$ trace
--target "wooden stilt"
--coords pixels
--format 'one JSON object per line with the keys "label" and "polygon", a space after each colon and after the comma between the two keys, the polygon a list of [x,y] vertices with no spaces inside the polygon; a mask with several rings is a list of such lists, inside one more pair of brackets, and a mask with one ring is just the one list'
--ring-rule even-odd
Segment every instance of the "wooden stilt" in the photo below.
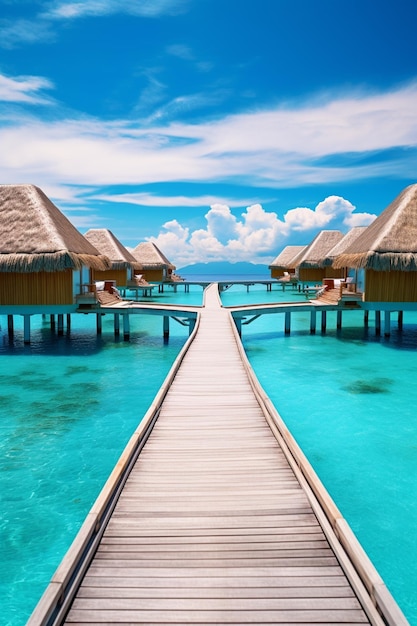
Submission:
{"label": "wooden stilt", "polygon": [[53,314],[51,314],[50,317],[50,324],[51,330],[55,330],[56,323],[55,319],[55,315]]}
{"label": "wooden stilt", "polygon": [[96,318],[96,320],[97,334],[100,335],[102,334],[102,317],[101,313],[97,313]]}
{"label": "wooden stilt", "polygon": [[369,312],[370,311],[366,310],[364,312],[364,326],[367,328],[369,325]]}
{"label": "wooden stilt", "polygon": [[291,322],[291,314],[288,310],[285,314],[285,333],[286,335],[290,334]]}
{"label": "wooden stilt", "polygon": [[164,314],[163,319],[163,336],[165,339],[169,337],[169,316],[165,316]]}
{"label": "wooden stilt", "polygon": [[71,314],[67,314],[66,319],[67,326],[67,330],[69,331],[71,327]]}
{"label": "wooden stilt", "polygon": [[130,335],[130,321],[129,316],[126,312],[124,315],[123,313],[123,335],[125,340],[129,339]]}
{"label": "wooden stilt", "polygon": [[402,331],[403,329],[403,311],[398,311],[398,330]]}
{"label": "wooden stilt", "polygon": [[342,327],[342,310],[338,310],[337,313],[337,328],[339,331]]}
{"label": "wooden stilt", "polygon": [[119,336],[120,332],[120,315],[119,313],[115,313],[114,316],[114,332],[115,336]]}
{"label": "wooden stilt", "polygon": [[317,310],[313,309],[310,314],[310,332],[311,334],[315,334],[316,330],[316,311]]}
{"label": "wooden stilt", "polygon": [[327,315],[326,311],[323,310],[321,313],[321,329],[322,333],[325,333],[326,331]]}
{"label": "wooden stilt", "polygon": [[31,315],[26,314],[22,317],[24,317],[24,343],[29,345],[30,341],[30,319]]}
{"label": "wooden stilt", "polygon": [[384,321],[384,334],[386,337],[390,336],[391,316],[391,315],[390,311],[385,310]]}
{"label": "wooden stilt", "polygon": [[63,318],[63,314],[58,314],[58,335],[63,335],[64,322]]}
{"label": "wooden stilt", "polygon": [[13,315],[9,315],[7,316],[8,324],[8,334],[11,338],[13,336],[14,332],[14,319]]}
{"label": "wooden stilt", "polygon": [[376,335],[380,335],[381,333],[381,312],[380,310],[376,310],[375,313],[375,331]]}

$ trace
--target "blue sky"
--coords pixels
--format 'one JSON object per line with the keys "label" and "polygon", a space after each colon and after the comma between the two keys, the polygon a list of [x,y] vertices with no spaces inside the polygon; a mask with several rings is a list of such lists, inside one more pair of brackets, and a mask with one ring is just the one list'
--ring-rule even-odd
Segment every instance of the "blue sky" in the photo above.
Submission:
{"label": "blue sky", "polygon": [[333,228],[347,232],[351,226],[368,224],[409,184],[417,182],[417,2],[413,0],[118,0],[0,0],[0,170],[2,183],[31,183],[39,185],[82,233],[91,228],[109,228],[128,248],[152,238],[177,267],[200,261],[223,260],[269,263],[286,244],[308,244],[319,230]]}

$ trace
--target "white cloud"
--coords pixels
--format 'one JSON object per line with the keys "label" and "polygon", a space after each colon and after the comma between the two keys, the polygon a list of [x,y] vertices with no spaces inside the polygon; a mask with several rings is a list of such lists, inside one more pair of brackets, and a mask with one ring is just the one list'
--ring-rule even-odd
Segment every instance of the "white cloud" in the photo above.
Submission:
{"label": "white cloud", "polygon": [[234,217],[227,206],[218,204],[211,207],[205,217],[207,224],[206,228],[193,231],[183,227],[175,220],[165,223],[159,236],[151,238],[163,251],[169,259],[179,267],[197,262],[207,262],[215,260],[244,261],[263,263],[268,264],[284,246],[291,243],[291,239],[296,231],[305,233],[305,244],[309,244],[320,229],[340,229],[345,232],[355,225],[367,225],[376,217],[369,214],[354,213],[355,208],[349,201],[337,196],[331,196],[318,204],[315,209],[301,208],[291,209],[284,215],[284,219],[280,220],[275,212],[267,212],[258,204],[248,207],[241,215],[240,221]]}
{"label": "white cloud", "polygon": [[23,44],[46,43],[54,42],[58,36],[56,23],[83,18],[94,18],[110,16],[116,14],[125,14],[141,18],[157,18],[163,16],[173,16],[178,15],[186,11],[190,0],[75,0],[71,2],[64,0],[53,0],[45,4],[45,10],[34,16],[32,20],[27,19],[13,20],[4,19],[0,21],[0,47],[11,49]]}
{"label": "white cloud", "polygon": [[110,15],[118,13],[123,13],[141,17],[153,18],[162,15],[174,15],[183,12],[188,2],[187,0],[76,0],[72,2],[68,2],[64,0],[55,0],[42,15],[43,18],[54,19],[72,19],[91,16],[96,17]]}
{"label": "white cloud", "polygon": [[[374,177],[400,175],[405,178],[415,176],[415,150],[417,146],[417,83],[389,93],[353,98],[337,98],[320,106],[307,104],[302,107],[266,111],[230,116],[209,124],[167,124],[156,127],[119,120],[109,122],[86,118],[55,121],[8,115],[0,132],[1,151],[0,164],[5,179],[12,180],[18,170],[20,179],[37,180],[38,176],[56,184],[63,183],[96,185],[109,184],[148,184],[154,182],[218,182],[242,180],[246,186],[293,187],[306,183],[325,183]],[[9,93],[19,94],[19,78],[9,78]],[[390,149],[400,147],[410,148],[397,155],[390,156]],[[39,91],[26,91],[26,97],[35,97]],[[31,85],[33,90],[42,88],[39,83]],[[343,166],[345,153],[349,153],[349,158]],[[379,150],[383,158],[374,158]],[[372,160],[366,161],[367,154],[372,154]],[[358,154],[357,164],[351,154]]]}
{"label": "white cloud", "polygon": [[365,213],[353,214],[348,215],[344,218],[343,222],[349,229],[358,226],[367,226],[374,221],[377,216],[375,214]]}
{"label": "white cloud", "polygon": [[[161,207],[177,207],[181,208],[188,207],[205,207],[221,203],[218,197],[208,195],[200,196],[176,196],[172,195],[168,196],[153,195],[149,193],[142,192],[142,193],[100,194],[95,195],[95,199],[116,203],[128,203],[133,205]],[[250,199],[224,198],[223,196],[222,200],[227,202],[227,207],[240,207],[244,204],[250,204],[254,201]]]}
{"label": "white cloud", "polygon": [[192,51],[190,47],[183,44],[174,44],[167,47],[167,52],[171,55],[182,59],[191,61],[195,59]]}
{"label": "white cloud", "polygon": [[303,207],[293,209],[287,212],[285,216],[285,221],[290,230],[301,231],[316,228],[327,228],[328,224],[339,217],[343,219],[344,223],[348,225],[348,221],[351,217],[351,215],[355,208],[349,201],[337,196],[329,196],[324,201],[320,202],[314,210]]}
{"label": "white cloud", "polygon": [[19,76],[12,78],[0,73],[0,101],[30,104],[50,104],[51,100],[39,94],[42,90],[54,88],[52,84],[47,78],[32,76]]}
{"label": "white cloud", "polygon": [[237,221],[235,217],[231,212],[228,206],[220,204],[214,204],[205,216],[207,223],[207,231],[210,236],[215,238],[223,244],[228,244],[226,243],[237,236]]}
{"label": "white cloud", "polygon": [[50,43],[56,40],[56,33],[49,22],[41,19],[27,20],[8,20],[4,19],[0,21],[0,47],[7,49],[12,49],[21,44],[32,44],[42,42]]}

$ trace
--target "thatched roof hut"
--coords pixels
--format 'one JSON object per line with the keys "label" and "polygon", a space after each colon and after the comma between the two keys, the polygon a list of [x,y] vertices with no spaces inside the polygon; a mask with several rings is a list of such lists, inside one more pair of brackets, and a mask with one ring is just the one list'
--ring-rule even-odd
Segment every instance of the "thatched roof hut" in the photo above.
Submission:
{"label": "thatched roof hut", "polygon": [[325,267],[323,260],[329,251],[343,238],[343,234],[337,230],[322,230],[298,257],[294,261],[299,280],[304,281],[320,281],[327,277],[340,277],[340,271],[334,271],[332,267]]}
{"label": "thatched roof hut", "polygon": [[135,247],[132,253],[136,260],[141,264],[145,279],[153,281],[160,281],[171,280],[172,273],[176,268],[153,242],[142,242]]}
{"label": "thatched roof hut", "polygon": [[343,234],[337,230],[323,230],[317,234],[317,235],[313,240],[306,248],[296,261],[297,263],[297,267],[304,268],[310,268],[323,267],[323,260],[332,248],[343,239]]}
{"label": "thatched roof hut", "polygon": [[110,259],[111,263],[111,269],[120,270],[131,268],[138,271],[142,269],[142,265],[135,258],[132,253],[127,250],[123,245],[114,235],[110,230],[102,228],[104,229],[90,229],[83,235],[95,248]]}
{"label": "thatched roof hut", "polygon": [[344,253],[347,248],[367,229],[367,226],[361,226],[359,227],[355,227],[350,230],[335,246],[328,251],[326,255],[321,261],[324,266],[330,266],[334,263],[335,258]]}
{"label": "thatched roof hut", "polygon": [[269,266],[269,269],[286,270],[290,270],[295,268],[295,265],[293,263],[294,259],[298,257],[306,248],[308,246],[304,245],[303,246],[287,245],[280,253],[272,262]]}
{"label": "thatched roof hut", "polygon": [[38,187],[28,184],[0,185],[0,272],[11,273],[24,273],[51,272],[80,269],[84,266],[103,270],[109,267],[109,259],[103,255],[88,241],[82,235]]}
{"label": "thatched roof hut", "polygon": [[151,242],[141,242],[133,249],[133,255],[138,262],[142,265],[144,269],[157,269],[162,267],[173,270],[177,268],[172,264],[155,244]]}
{"label": "thatched roof hut", "polygon": [[366,229],[343,253],[336,258],[333,265],[338,268],[342,267],[361,268],[382,272],[396,271],[409,272],[417,271],[417,184],[413,184],[405,189]]}

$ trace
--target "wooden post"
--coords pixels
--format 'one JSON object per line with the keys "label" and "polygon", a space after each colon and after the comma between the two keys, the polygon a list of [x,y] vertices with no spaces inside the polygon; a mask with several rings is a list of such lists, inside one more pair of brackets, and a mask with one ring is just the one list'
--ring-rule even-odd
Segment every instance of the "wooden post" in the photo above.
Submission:
{"label": "wooden post", "polygon": [[376,335],[380,335],[381,331],[381,312],[380,310],[376,310],[375,313],[375,331]]}
{"label": "wooden post", "polygon": [[321,313],[321,329],[322,333],[325,333],[326,331],[327,313],[324,309]]}
{"label": "wooden post", "polygon": [[66,318],[67,324],[67,330],[70,330],[71,326],[71,314],[67,314]]}
{"label": "wooden post", "polygon": [[120,332],[120,315],[119,313],[115,313],[114,316],[114,332],[115,336],[119,336]]}
{"label": "wooden post", "polygon": [[30,341],[30,315],[26,314],[22,317],[24,317],[24,343],[29,345]]}
{"label": "wooden post", "polygon": [[55,316],[56,315],[52,314],[50,316],[50,322],[51,330],[55,330]]}
{"label": "wooden post", "polygon": [[101,335],[102,331],[102,317],[101,313],[97,313],[96,316],[96,322],[97,334],[100,335]]}
{"label": "wooden post", "polygon": [[129,315],[126,313],[121,315],[123,315],[123,332],[124,338],[125,340],[129,339],[130,335],[130,322]]}
{"label": "wooden post", "polygon": [[386,337],[390,336],[390,332],[391,316],[390,311],[386,310],[385,309],[385,314],[384,319],[385,323],[384,326],[384,334]]}
{"label": "wooden post", "polygon": [[365,310],[364,313],[364,326],[367,328],[369,324],[369,310]]}
{"label": "wooden post", "polygon": [[286,313],[285,311],[285,333],[286,335],[290,334],[291,322],[291,312],[287,311]]}
{"label": "wooden post", "polygon": [[403,311],[398,311],[398,330],[402,331],[403,329]]}
{"label": "wooden post", "polygon": [[63,314],[58,314],[58,335],[63,335],[63,329],[64,323],[63,318]]}
{"label": "wooden post", "polygon": [[9,315],[7,316],[8,322],[8,333],[9,337],[12,337],[14,333],[14,320],[13,315]]}
{"label": "wooden post", "polygon": [[337,313],[337,328],[339,331],[342,327],[342,310],[338,310]]}
{"label": "wooden post", "polygon": [[310,313],[310,332],[311,334],[315,334],[316,330],[316,310],[314,309],[312,309]]}
{"label": "wooden post", "polygon": [[167,339],[169,336],[169,316],[165,316],[164,314],[163,319],[163,335],[164,339]]}

